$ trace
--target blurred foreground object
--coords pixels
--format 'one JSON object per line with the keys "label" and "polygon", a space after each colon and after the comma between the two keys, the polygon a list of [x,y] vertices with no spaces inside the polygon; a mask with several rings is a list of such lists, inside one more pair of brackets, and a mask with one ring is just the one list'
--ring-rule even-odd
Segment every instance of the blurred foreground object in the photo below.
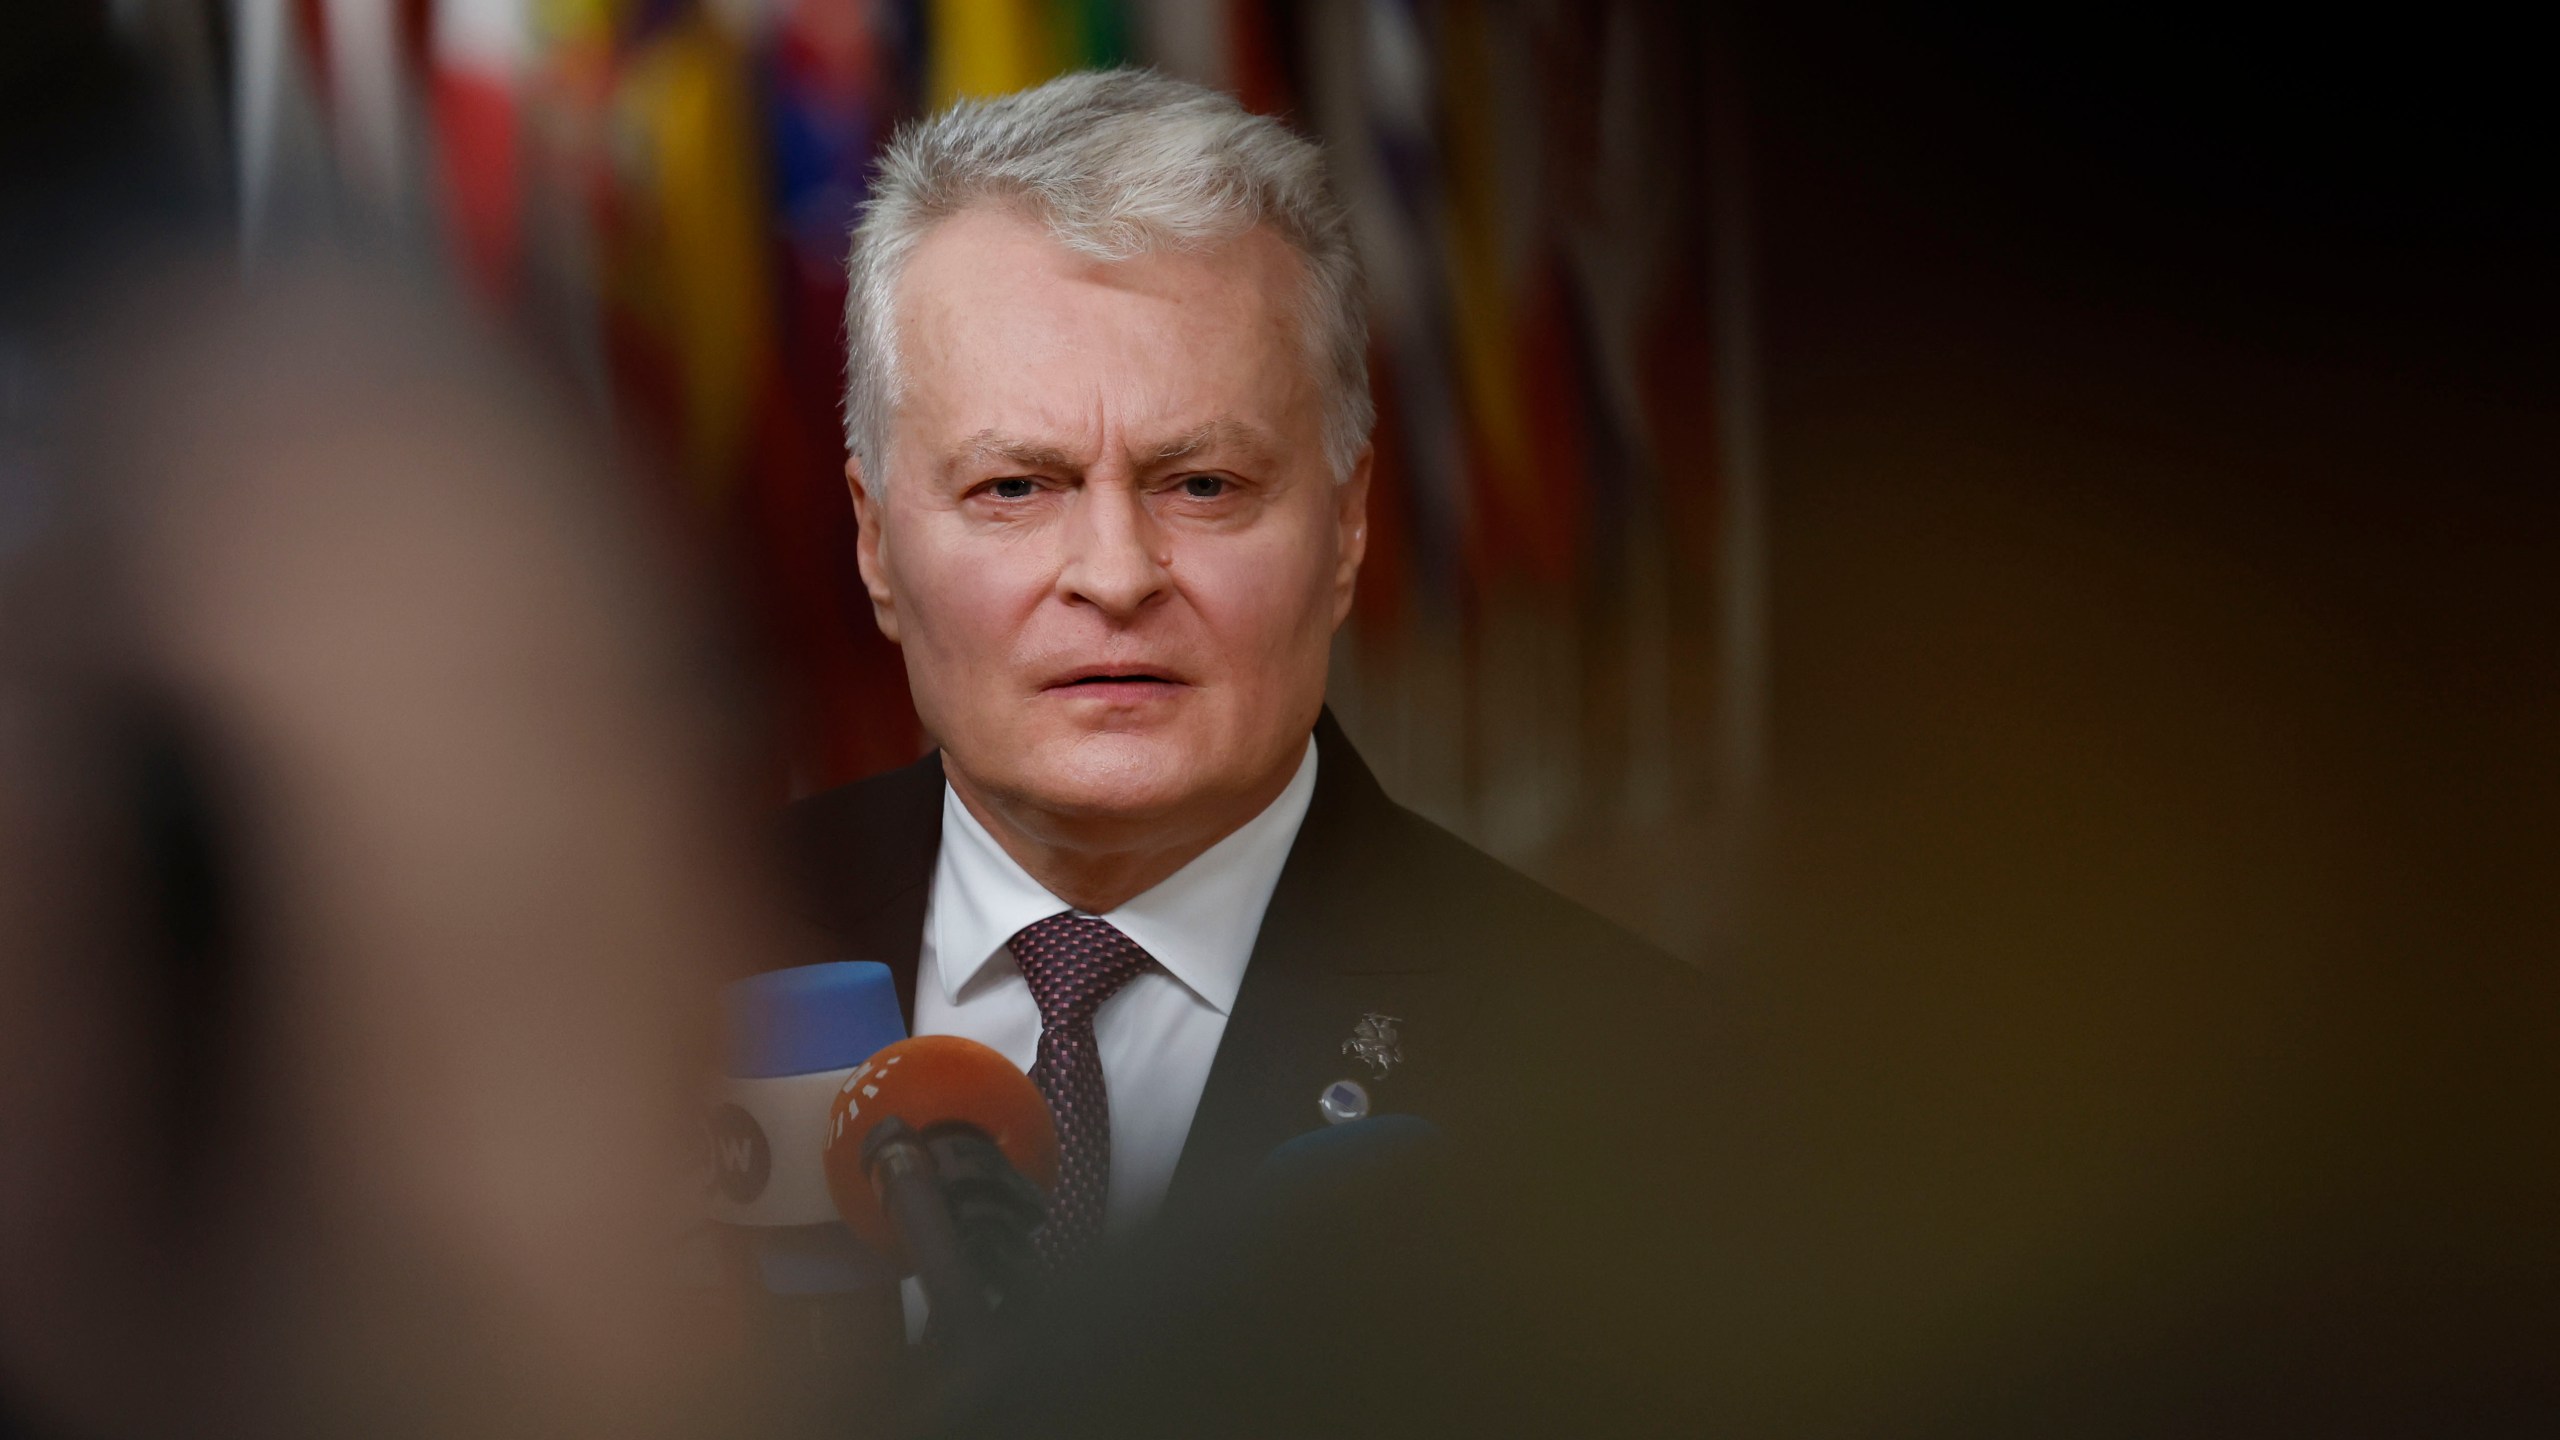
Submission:
{"label": "blurred foreground object", "polygon": [[734,1427],[704,1304],[677,1289],[671,1255],[701,1210],[694,1100],[711,1063],[700,1017],[722,969],[780,944],[761,930],[691,642],[699,637],[645,532],[515,368],[387,274],[355,263],[272,272],[245,293],[230,268],[179,260],[79,271],[98,255],[185,254],[184,228],[68,201],[130,156],[35,146],[13,112],[6,182],[13,286],[0,325],[6,371],[0,607],[0,1274],[0,1395],[13,1422],[83,1434],[658,1435]]}

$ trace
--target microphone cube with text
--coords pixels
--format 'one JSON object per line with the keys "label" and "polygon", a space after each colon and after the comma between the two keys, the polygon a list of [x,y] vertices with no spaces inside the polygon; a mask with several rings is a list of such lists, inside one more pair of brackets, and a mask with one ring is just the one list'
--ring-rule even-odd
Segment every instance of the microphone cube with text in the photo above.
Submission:
{"label": "microphone cube with text", "polygon": [[834,1101],[847,1080],[874,1055],[905,1036],[904,1024],[890,971],[879,963],[846,961],[769,971],[731,983],[722,992],[728,1062],[706,1122],[711,1164],[710,1217],[745,1233],[762,1289],[778,1297],[842,1294],[895,1284],[880,1254],[857,1245],[840,1221],[825,1174],[824,1155]]}

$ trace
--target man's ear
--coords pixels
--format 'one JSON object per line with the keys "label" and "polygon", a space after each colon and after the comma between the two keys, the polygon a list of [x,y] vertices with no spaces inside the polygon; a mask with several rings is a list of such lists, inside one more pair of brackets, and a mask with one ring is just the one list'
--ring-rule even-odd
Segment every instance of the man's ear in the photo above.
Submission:
{"label": "man's ear", "polygon": [[1334,584],[1334,624],[1338,627],[1347,616],[1354,600],[1358,572],[1365,556],[1369,532],[1367,510],[1375,447],[1364,445],[1349,476],[1335,486],[1334,502],[1338,560]]}
{"label": "man's ear", "polygon": [[859,457],[848,459],[845,471],[858,526],[857,561],[859,572],[873,604],[876,625],[893,644],[900,641],[897,611],[882,550],[884,512],[880,501],[874,498],[864,483]]}

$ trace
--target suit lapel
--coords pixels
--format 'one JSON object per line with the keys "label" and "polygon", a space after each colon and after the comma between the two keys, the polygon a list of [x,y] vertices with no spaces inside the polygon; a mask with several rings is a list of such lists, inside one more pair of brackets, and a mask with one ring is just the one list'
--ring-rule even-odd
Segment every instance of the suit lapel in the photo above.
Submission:
{"label": "suit lapel", "polygon": [[785,852],[806,917],[825,935],[830,959],[876,961],[890,968],[909,1030],[915,1022],[915,991],[926,908],[940,844],[945,781],[938,749],[908,766],[806,802],[786,813]]}
{"label": "suit lapel", "polygon": [[1409,1045],[1427,1049],[1441,1018],[1455,1019],[1445,969],[1434,947],[1402,933],[1394,918],[1412,908],[1395,904],[1398,871],[1380,838],[1400,816],[1327,712],[1315,729],[1320,759],[1316,789],[1268,908],[1167,1198],[1167,1211],[1201,1213],[1225,1205],[1276,1146],[1323,1123],[1317,1097],[1336,1079],[1358,1079],[1371,1090],[1379,1111],[1427,1109],[1427,1089],[1401,1070],[1379,1080],[1342,1048],[1365,1012],[1378,1011],[1404,1019]]}

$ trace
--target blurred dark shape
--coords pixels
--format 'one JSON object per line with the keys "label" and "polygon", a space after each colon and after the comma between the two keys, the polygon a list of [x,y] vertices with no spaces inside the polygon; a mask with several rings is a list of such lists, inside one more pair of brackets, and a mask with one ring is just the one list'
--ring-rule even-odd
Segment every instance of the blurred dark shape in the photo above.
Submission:
{"label": "blurred dark shape", "polygon": [[2120,17],[1758,14],[1749,27],[1772,495],[1773,783],[1747,971],[1764,1127],[1732,1163],[1758,1176],[1735,1302],[1758,1320],[1737,1423],[1743,1433],[1962,1436],[2499,1436],[2549,1433],[2560,1404],[2547,1336],[2560,1332],[2560,973],[2551,857],[2560,853],[2560,673],[2552,664],[2560,511],[2550,155],[2527,31],[2472,16],[2318,17],[2173,6]]}
{"label": "blurred dark shape", "polygon": [[670,1256],[700,1214],[694,1116],[714,982],[789,945],[763,918],[715,652],[664,538],[612,491],[599,452],[542,383],[395,268],[353,256],[277,268],[246,287],[171,155],[157,91],[84,6],[13,8],[9,61],[44,84],[12,87],[3,193],[10,286],[0,324],[0,1024],[0,1406],[36,1434],[687,1434],[738,1421],[717,1304],[678,1285]]}
{"label": "blurred dark shape", "polygon": [[1705,1350],[1728,1339],[1701,1319],[1722,1307],[1713,1299],[1723,1179],[1705,1176],[1696,1120],[1709,1104],[1683,1095],[1597,1097],[1574,1113],[1524,1116],[1520,1133],[1452,1139],[1411,1115],[1379,1116],[1298,1138],[1272,1154],[1235,1210],[1189,1212],[1114,1254],[1110,1267],[1012,1318],[1014,1350],[928,1415],[925,1433],[958,1437],[1415,1434],[1648,1436],[1714,1433],[1724,1404]]}

